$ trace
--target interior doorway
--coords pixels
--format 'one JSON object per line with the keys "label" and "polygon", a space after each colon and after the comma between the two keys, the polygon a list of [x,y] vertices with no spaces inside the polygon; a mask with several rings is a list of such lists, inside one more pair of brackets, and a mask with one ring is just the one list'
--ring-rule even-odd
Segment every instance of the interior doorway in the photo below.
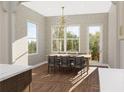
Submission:
{"label": "interior doorway", "polygon": [[92,56],[91,60],[91,64],[96,64],[101,63],[102,59],[102,42],[103,44],[102,39],[102,26],[98,25],[94,25],[96,26],[90,26],[88,27],[89,35],[89,52],[90,52]]}

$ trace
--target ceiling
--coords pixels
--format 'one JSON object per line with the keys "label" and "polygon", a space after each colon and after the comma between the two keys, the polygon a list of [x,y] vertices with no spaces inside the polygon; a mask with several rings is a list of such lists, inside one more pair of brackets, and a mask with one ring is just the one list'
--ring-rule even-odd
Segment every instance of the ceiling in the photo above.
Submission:
{"label": "ceiling", "polygon": [[48,16],[57,16],[61,15],[61,7],[63,6],[65,7],[64,12],[65,15],[75,15],[84,14],[99,13],[104,13],[108,12],[110,8],[112,3],[110,2],[112,1],[30,1],[32,2],[27,2],[21,3],[25,6],[41,14],[41,15]]}

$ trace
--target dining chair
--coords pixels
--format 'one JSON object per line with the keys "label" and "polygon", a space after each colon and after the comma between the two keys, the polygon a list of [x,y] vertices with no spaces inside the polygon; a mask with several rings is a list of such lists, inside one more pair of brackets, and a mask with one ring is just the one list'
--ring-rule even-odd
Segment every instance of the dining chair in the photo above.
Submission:
{"label": "dining chair", "polygon": [[60,67],[63,68],[69,68],[69,61],[68,60],[69,56],[61,56],[61,63]]}
{"label": "dining chair", "polygon": [[48,74],[50,72],[50,68],[52,71],[52,67],[53,68],[55,72],[55,56],[48,56]]}
{"label": "dining chair", "polygon": [[57,67],[60,71],[61,60],[61,56],[55,56],[55,69],[57,69]]}
{"label": "dining chair", "polygon": [[69,56],[69,61],[68,62],[71,68],[73,68],[75,64],[76,60],[76,56]]}
{"label": "dining chair", "polygon": [[74,66],[76,69],[80,69],[81,70],[81,74],[82,76],[82,71],[85,67],[85,58],[83,57],[76,57],[76,61]]}

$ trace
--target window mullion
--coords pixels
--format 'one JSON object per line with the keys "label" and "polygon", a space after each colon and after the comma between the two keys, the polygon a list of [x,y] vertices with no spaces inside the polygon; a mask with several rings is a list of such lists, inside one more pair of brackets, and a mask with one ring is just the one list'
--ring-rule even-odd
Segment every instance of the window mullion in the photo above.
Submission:
{"label": "window mullion", "polygon": [[64,52],[68,51],[67,50],[66,47],[67,42],[66,44],[66,32],[67,28],[65,26],[64,33]]}

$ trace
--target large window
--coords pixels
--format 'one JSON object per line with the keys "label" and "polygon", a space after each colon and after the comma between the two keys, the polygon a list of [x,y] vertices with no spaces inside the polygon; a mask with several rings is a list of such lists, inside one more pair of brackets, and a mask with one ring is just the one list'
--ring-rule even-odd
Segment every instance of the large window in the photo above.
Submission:
{"label": "large window", "polygon": [[79,30],[80,32],[79,26],[71,26],[67,27],[66,35],[67,39],[67,41],[66,39],[67,43],[66,45],[67,47],[66,46],[67,51],[79,51]]}
{"label": "large window", "polygon": [[36,24],[29,22],[27,22],[27,31],[28,45],[28,52],[29,54],[36,53],[37,53],[37,28]]}
{"label": "large window", "polygon": [[53,27],[53,34],[52,32],[53,39],[52,44],[53,42],[53,51],[61,51],[59,52],[64,51],[64,32],[60,32],[57,27]]}
{"label": "large window", "polygon": [[80,27],[78,26],[67,26],[63,32],[62,31],[60,32],[57,27],[54,26],[52,29],[52,51],[55,52],[79,52],[79,48],[80,34]]}

